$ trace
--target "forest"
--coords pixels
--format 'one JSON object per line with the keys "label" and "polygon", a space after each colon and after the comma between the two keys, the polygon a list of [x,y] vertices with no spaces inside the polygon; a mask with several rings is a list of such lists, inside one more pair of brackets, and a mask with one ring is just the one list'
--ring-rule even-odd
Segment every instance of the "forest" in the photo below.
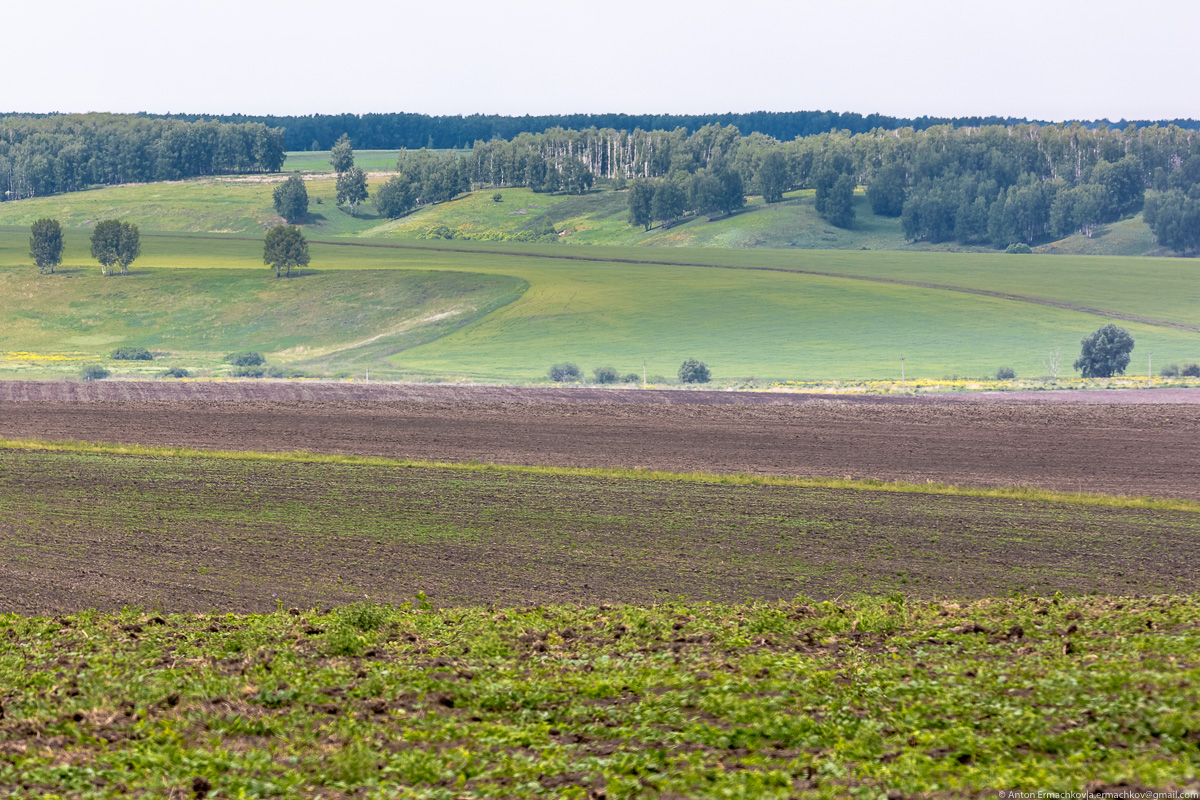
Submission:
{"label": "forest", "polygon": [[[257,123],[285,129],[285,150],[329,150],[342,134],[347,134],[359,149],[469,149],[476,140],[512,139],[524,133],[542,133],[555,129],[582,130],[593,128],[633,131],[672,130],[681,128],[691,134],[708,125],[732,126],[746,134],[759,133],[783,141],[834,131],[854,133],[911,128],[918,131],[941,125],[957,127],[1007,126],[1037,122],[1028,119],[996,116],[903,118],[877,114],[812,110],[807,111],[730,113],[688,115],[620,113],[504,116],[479,114],[434,116],[414,113],[395,113],[282,116],[208,115],[168,115],[158,117],[189,121],[213,120],[230,123]],[[1079,121],[1084,128],[1169,125],[1192,130],[1200,129],[1200,121],[1191,119],[1150,121]]]}
{"label": "forest", "polygon": [[196,122],[107,114],[15,116],[0,118],[0,202],[82,189],[92,185],[158,181],[217,174],[280,171],[285,159],[283,131],[257,122],[238,123]]}

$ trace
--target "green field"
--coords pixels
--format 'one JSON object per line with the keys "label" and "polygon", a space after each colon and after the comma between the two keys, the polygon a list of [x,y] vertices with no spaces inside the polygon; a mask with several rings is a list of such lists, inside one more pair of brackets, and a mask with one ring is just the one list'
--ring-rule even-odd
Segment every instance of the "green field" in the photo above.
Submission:
{"label": "green field", "polygon": [[[649,374],[672,377],[683,358],[706,360],[719,381],[897,378],[902,355],[908,377],[985,376],[1006,365],[1026,377],[1044,374],[1043,357],[1056,346],[1071,362],[1081,338],[1110,319],[1079,311],[968,293],[783,271],[798,270],[905,280],[1001,291],[1194,325],[1198,290],[1188,260],[824,251],[605,249],[456,242],[360,246],[334,239],[312,243],[314,276],[293,279],[294,287],[323,286],[336,294],[338,281],[356,282],[342,307],[371,286],[388,282],[384,272],[356,279],[355,271],[468,273],[508,282],[498,296],[467,304],[490,311],[484,317],[438,328],[439,339],[407,340],[407,348],[357,353],[343,348],[430,313],[402,298],[343,325],[330,316],[326,328],[296,326],[288,336],[259,335],[250,327],[238,339],[244,348],[268,351],[280,362],[303,362],[309,353],[339,346],[342,354],[322,367],[336,374],[339,361],[376,370],[380,377],[447,378],[511,381],[542,381],[550,364],[570,359],[587,370],[608,364],[625,373],[639,370],[645,358]],[[218,295],[242,297],[248,285],[276,283],[261,262],[261,240],[206,236],[144,235],[142,255],[129,278],[102,278],[88,262],[86,232],[67,232],[67,275],[39,277],[28,263],[26,229],[0,229],[0,264],[8,323],[1,332],[3,349],[103,356],[116,344],[160,347],[179,354],[207,350],[202,340],[212,329],[198,317],[185,328],[170,320],[154,293],[163,281],[199,281]],[[1143,369],[1142,354],[1153,351],[1156,364],[1200,361],[1200,333],[1137,322],[1123,322],[1138,341],[1133,370]],[[161,275],[182,268],[251,270],[242,276]],[[139,320],[178,327],[169,343]],[[461,277],[442,299],[448,304],[471,283]],[[499,305],[525,282],[529,287],[515,302]],[[58,286],[67,287],[67,307],[55,296]],[[623,263],[648,258],[669,263]]]}
{"label": "green field", "polygon": [[1000,789],[1058,791],[1198,787],[1200,597],[1175,593],[1195,585],[1197,513],[1036,499],[839,489],[733,479],[463,465],[422,466],[376,459],[63,447],[51,453],[7,442],[0,454],[0,596],[7,607],[52,607],[59,613],[0,616],[0,795],[19,797],[213,796],[525,797],[868,798],[982,796]]}

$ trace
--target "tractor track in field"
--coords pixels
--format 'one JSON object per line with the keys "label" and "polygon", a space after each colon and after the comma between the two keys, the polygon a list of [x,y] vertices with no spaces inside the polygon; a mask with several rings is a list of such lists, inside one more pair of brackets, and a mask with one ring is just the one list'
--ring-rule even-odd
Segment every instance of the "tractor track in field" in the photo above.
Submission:
{"label": "tractor track in field", "polygon": [[[781,267],[722,265],[693,262],[594,257],[566,254],[525,253],[491,250],[353,241],[340,241],[321,239],[309,243],[333,246],[441,252],[588,262],[654,266],[668,266],[787,273],[961,293],[1045,306],[1107,318],[1165,328],[1200,333],[1200,326],[1140,315],[1037,297],[968,287],[882,277]],[[148,237],[202,239],[211,237],[183,234],[143,234]],[[252,237],[220,237],[227,239],[246,241],[259,241]]]}

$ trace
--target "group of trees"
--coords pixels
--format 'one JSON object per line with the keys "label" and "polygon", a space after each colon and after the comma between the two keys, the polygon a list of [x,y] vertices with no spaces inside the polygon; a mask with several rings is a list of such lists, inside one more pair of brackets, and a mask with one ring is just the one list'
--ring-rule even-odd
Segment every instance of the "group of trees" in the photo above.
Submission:
{"label": "group of trees", "polygon": [[[114,275],[118,266],[122,275],[129,275],[128,268],[140,254],[140,234],[136,224],[115,220],[104,220],[95,225],[90,242],[90,254],[100,263],[102,276]],[[267,232],[264,244],[264,263],[274,268],[276,278],[283,273],[290,277],[292,270],[310,264],[308,244],[298,227],[280,224]],[[31,227],[30,254],[38,268],[40,274],[50,274],[62,263],[64,251],[62,229],[59,221],[46,218],[37,220]]]}
{"label": "group of trees", "polygon": [[[140,254],[140,236],[138,227],[134,224],[115,220],[107,220],[96,223],[90,241],[90,254],[101,264],[101,275],[107,276],[115,274],[118,267],[121,275],[128,275],[128,268]],[[30,254],[38,268],[40,274],[51,274],[62,263],[64,251],[62,228],[57,220],[45,218],[35,221],[31,227]]]}
{"label": "group of trees", "polygon": [[92,185],[169,180],[212,174],[280,171],[285,159],[283,131],[256,122],[231,124],[207,121],[199,122],[104,114],[79,115],[13,116],[0,119],[0,202],[81,189]]}
{"label": "group of trees", "polygon": [[[909,239],[923,241],[1005,246],[1079,232],[1090,236],[1099,225],[1139,211],[1148,191],[1161,213],[1147,216],[1159,241],[1178,250],[1192,249],[1200,231],[1189,206],[1189,191],[1200,184],[1200,133],[1180,127],[1087,128],[1080,125],[1015,125],[1004,126],[879,129],[855,134],[845,131],[822,133],[784,142],[756,132],[744,137],[736,128],[708,125],[695,130],[554,129],[538,134],[522,134],[509,141],[478,141],[465,160],[475,186],[524,186],[539,190],[582,190],[563,178],[584,170],[620,189],[627,179],[671,180],[677,189],[665,189],[664,201],[682,197],[685,211],[721,212],[718,204],[699,209],[693,198],[713,193],[692,192],[692,184],[714,186],[696,175],[735,172],[745,192],[776,202],[790,189],[814,188],[817,211],[834,226],[853,225],[855,188],[864,185],[874,214],[900,218]],[[632,225],[672,218],[645,211],[646,199],[630,200]],[[664,212],[678,208],[672,201],[663,203]]]}
{"label": "group of trees", "polygon": [[730,214],[744,206],[745,194],[739,174],[734,170],[715,164],[712,169],[702,168],[690,176],[686,174],[655,180],[637,178],[630,183],[627,201],[630,225],[642,225],[648,232],[655,220],[669,228],[674,221],[688,213],[708,215],[710,220],[722,214]]}
{"label": "group of trees", "polygon": [[471,190],[471,183],[464,159],[448,153],[435,153],[425,149],[411,152],[406,151],[401,154],[397,166],[398,173],[390,178],[377,192],[375,205],[380,214],[390,219],[395,219],[418,207],[448,201],[463,193]]}

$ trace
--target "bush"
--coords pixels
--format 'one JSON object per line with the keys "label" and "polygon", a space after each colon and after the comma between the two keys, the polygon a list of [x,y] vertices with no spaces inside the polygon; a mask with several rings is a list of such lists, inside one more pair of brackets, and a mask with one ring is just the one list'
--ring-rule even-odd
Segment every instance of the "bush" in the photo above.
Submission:
{"label": "bush", "polygon": [[225,362],[239,367],[258,366],[265,363],[265,358],[258,352],[249,351],[247,352],[231,354],[224,357]]}
{"label": "bush", "polygon": [[678,373],[678,378],[681,383],[689,384],[694,383],[706,383],[710,381],[710,371],[706,364],[695,359],[688,359],[682,363]]}
{"label": "bush", "polygon": [[185,378],[191,376],[187,369],[179,367],[173,367],[162,373],[162,377],[175,378]]}
{"label": "bush", "polygon": [[1005,250],[1005,254],[1032,254],[1033,252],[1029,245],[1022,243],[1014,243],[1009,245]]}
{"label": "bush", "polygon": [[594,370],[593,377],[594,382],[598,384],[613,384],[618,382],[619,378],[618,372],[612,367],[599,367]]}
{"label": "bush", "polygon": [[502,194],[499,192],[497,192],[492,195],[492,200],[497,203],[502,202]]}
{"label": "bush", "polygon": [[638,383],[641,381],[641,377],[635,373],[629,373],[621,377],[621,381],[624,383]]}
{"label": "bush", "polygon": [[996,377],[997,380],[1010,380],[1015,379],[1016,375],[1014,370],[1009,367],[1003,367],[997,370]]}
{"label": "bush", "polygon": [[549,374],[550,379],[556,382],[562,382],[577,381],[581,379],[582,375],[580,368],[576,365],[568,362],[564,362],[550,367]]}
{"label": "bush", "polygon": [[254,367],[243,367],[236,370],[231,374],[236,377],[242,377],[259,378],[263,377],[267,370],[259,365]]}
{"label": "bush", "polygon": [[83,368],[80,373],[80,378],[85,381],[89,381],[100,380],[109,377],[110,372],[102,366],[96,365],[90,365]]}
{"label": "bush", "polygon": [[1200,365],[1193,363],[1184,366],[1181,370],[1180,375],[1187,377],[1200,377]]}
{"label": "bush", "polygon": [[122,347],[112,351],[111,358],[115,360],[129,360],[146,361],[153,360],[153,356],[146,348],[140,347]]}
{"label": "bush", "polygon": [[1176,364],[1168,364],[1160,369],[1160,376],[1165,377],[1176,377],[1180,375],[1180,367]]}

